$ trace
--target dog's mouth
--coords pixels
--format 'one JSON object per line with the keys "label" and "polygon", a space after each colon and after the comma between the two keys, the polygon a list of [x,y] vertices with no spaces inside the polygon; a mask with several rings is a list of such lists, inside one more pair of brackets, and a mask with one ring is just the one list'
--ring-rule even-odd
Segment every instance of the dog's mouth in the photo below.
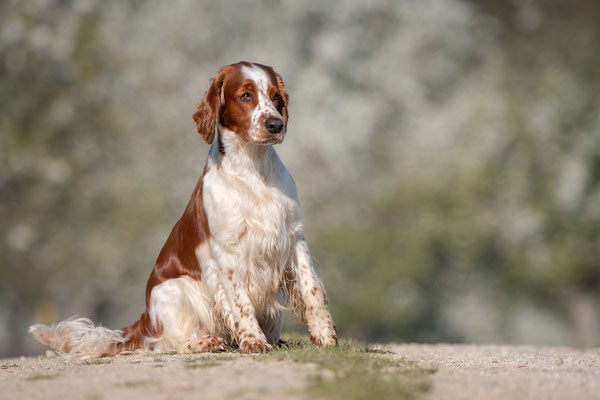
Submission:
{"label": "dog's mouth", "polygon": [[242,136],[247,142],[259,145],[273,145],[282,143],[285,135],[285,131],[275,134],[260,135],[259,137],[253,137],[247,132]]}
{"label": "dog's mouth", "polygon": [[261,145],[268,145],[279,144],[283,142],[283,134],[278,134],[259,142],[256,142]]}

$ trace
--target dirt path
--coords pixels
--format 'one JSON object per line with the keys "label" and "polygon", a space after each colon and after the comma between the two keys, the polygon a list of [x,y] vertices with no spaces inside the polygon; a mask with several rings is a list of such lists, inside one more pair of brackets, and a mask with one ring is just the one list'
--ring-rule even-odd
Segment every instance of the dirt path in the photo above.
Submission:
{"label": "dirt path", "polygon": [[434,399],[496,399],[500,400],[521,399],[538,399],[542,400],[563,399],[600,399],[600,349],[577,350],[566,348],[543,348],[520,346],[427,345],[394,345],[389,348],[397,356],[416,361],[418,366],[432,366],[437,368],[437,372],[432,376],[432,389],[427,397]]}
{"label": "dirt path", "polygon": [[315,364],[299,364],[283,361],[255,361],[255,357],[225,353],[221,354],[183,355],[143,355],[121,356],[105,359],[70,359],[61,357],[45,358],[26,358],[1,360],[0,369],[0,399],[88,399],[92,400],[149,399],[279,399],[283,398],[300,399],[306,376],[318,372]]}
{"label": "dirt path", "polygon": [[[269,360],[257,360],[256,357],[226,353],[217,355],[141,355],[121,356],[108,359],[71,359],[60,357],[21,358],[0,360],[0,399],[193,399],[302,399],[308,377],[320,373],[316,364]],[[504,346],[420,345],[385,345],[389,357],[399,357],[413,361],[419,366],[436,368],[437,372],[431,376],[432,388],[427,397],[436,399],[600,399],[600,349],[578,350],[563,348],[543,348]]]}

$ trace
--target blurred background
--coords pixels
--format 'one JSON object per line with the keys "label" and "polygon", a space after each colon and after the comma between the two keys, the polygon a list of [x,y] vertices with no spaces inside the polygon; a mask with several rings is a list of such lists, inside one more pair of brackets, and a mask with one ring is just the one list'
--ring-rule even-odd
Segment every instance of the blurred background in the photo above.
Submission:
{"label": "blurred background", "polygon": [[[307,236],[341,336],[372,341],[460,342],[600,346],[600,2],[557,0],[464,0],[230,1],[4,0],[0,5],[0,357],[39,353],[43,351],[26,331],[33,322],[53,323],[78,313],[114,329],[133,323],[144,309],[144,285],[160,249],[183,210],[202,170],[208,149],[197,134],[191,116],[207,88],[209,79],[222,66],[245,59],[271,65],[282,75],[291,96],[289,134],[277,150],[298,184]],[[304,329],[289,320],[287,329]]]}

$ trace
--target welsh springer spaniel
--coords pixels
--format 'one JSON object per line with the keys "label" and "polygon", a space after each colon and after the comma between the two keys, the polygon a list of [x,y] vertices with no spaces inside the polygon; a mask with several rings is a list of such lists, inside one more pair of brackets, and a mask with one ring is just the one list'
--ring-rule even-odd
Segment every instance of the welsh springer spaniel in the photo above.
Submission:
{"label": "welsh springer spaniel", "polygon": [[287,305],[307,323],[313,343],[323,346],[337,346],[337,332],[328,308],[325,290],[313,268],[305,236],[295,183],[272,146],[283,142],[288,120],[288,97],[281,77],[270,67],[250,62],[240,62],[223,68],[213,77],[209,88],[193,116],[202,139],[212,145],[201,177],[182,216],[175,225],[159,255],[146,286],[146,310],[135,323],[121,330],[112,331],[84,318],[72,318],[50,327],[38,324],[31,326],[30,331],[39,341],[63,353],[94,356],[109,356],[133,350],[192,352],[213,352],[237,345],[242,353],[266,352],[279,342],[283,310]]}

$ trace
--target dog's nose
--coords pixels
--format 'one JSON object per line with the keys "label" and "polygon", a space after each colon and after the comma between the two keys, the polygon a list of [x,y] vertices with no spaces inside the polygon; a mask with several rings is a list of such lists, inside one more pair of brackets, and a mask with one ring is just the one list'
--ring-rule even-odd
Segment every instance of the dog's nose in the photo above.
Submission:
{"label": "dog's nose", "polygon": [[268,132],[274,134],[279,133],[282,131],[283,127],[283,120],[279,118],[268,118],[265,123],[265,126]]}

